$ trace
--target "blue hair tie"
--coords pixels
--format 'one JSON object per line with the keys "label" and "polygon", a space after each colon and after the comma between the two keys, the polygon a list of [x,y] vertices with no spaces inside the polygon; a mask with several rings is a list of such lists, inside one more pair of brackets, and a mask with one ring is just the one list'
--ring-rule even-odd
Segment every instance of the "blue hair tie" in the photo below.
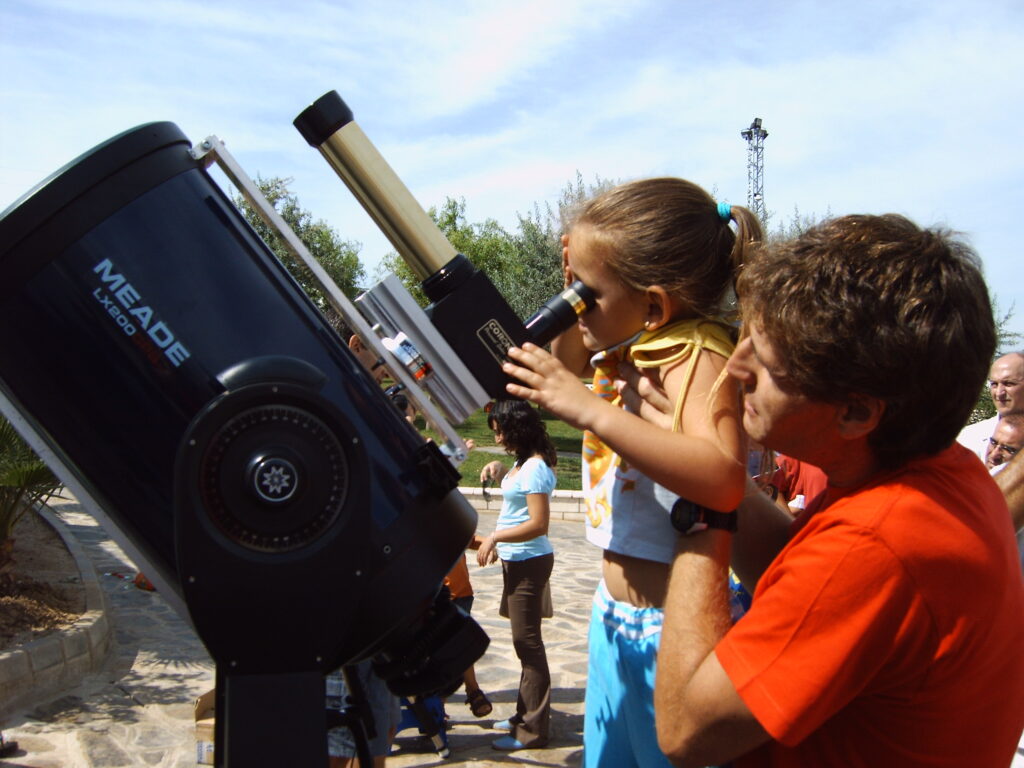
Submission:
{"label": "blue hair tie", "polygon": [[717,211],[720,218],[725,222],[729,222],[732,218],[731,209],[732,207],[730,203],[724,202],[718,202],[717,207]]}

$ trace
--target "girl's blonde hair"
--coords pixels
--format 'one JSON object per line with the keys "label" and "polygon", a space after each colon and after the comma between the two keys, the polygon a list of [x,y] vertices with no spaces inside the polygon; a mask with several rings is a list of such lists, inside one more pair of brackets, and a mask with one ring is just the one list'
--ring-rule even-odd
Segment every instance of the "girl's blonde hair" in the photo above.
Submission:
{"label": "girl's blonde hair", "polygon": [[[590,227],[597,244],[604,247],[606,263],[626,286],[640,291],[657,284],[681,300],[691,311],[691,316],[712,318],[721,316],[723,302],[753,243],[763,239],[761,224],[753,213],[744,207],[721,204],[725,217],[720,212],[720,205],[702,188],[684,179],[666,177],[640,180],[620,185],[598,195],[583,206],[573,220],[572,225]],[[736,222],[737,232],[733,232],[729,221]]]}

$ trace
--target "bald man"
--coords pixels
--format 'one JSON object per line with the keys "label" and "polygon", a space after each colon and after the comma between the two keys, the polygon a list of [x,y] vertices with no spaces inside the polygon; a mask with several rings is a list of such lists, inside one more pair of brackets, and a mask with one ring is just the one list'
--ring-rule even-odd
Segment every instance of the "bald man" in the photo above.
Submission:
{"label": "bald man", "polygon": [[989,391],[996,409],[996,415],[988,419],[964,427],[956,440],[975,453],[985,462],[990,440],[999,421],[1009,414],[1024,413],[1024,351],[1015,351],[997,358],[989,371]]}

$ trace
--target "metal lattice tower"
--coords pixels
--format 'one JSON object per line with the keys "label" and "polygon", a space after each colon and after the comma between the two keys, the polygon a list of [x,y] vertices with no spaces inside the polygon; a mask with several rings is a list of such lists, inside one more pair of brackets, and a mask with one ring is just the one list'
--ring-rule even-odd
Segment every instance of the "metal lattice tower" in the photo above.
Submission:
{"label": "metal lattice tower", "polygon": [[741,131],[741,135],[748,143],[747,167],[748,175],[747,207],[765,224],[766,219],[766,213],[764,201],[763,180],[764,169],[763,164],[764,139],[768,136],[768,132],[763,129],[761,118],[755,118],[748,129]]}

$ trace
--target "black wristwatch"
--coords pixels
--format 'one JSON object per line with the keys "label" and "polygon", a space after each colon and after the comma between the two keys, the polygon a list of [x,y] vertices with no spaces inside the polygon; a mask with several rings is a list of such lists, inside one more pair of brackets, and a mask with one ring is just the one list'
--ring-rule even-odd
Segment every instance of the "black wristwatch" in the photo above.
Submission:
{"label": "black wristwatch", "polygon": [[706,508],[686,499],[680,498],[673,506],[670,513],[670,519],[674,528],[682,535],[692,535],[710,528],[733,532],[737,531],[737,516],[735,512],[724,513]]}

